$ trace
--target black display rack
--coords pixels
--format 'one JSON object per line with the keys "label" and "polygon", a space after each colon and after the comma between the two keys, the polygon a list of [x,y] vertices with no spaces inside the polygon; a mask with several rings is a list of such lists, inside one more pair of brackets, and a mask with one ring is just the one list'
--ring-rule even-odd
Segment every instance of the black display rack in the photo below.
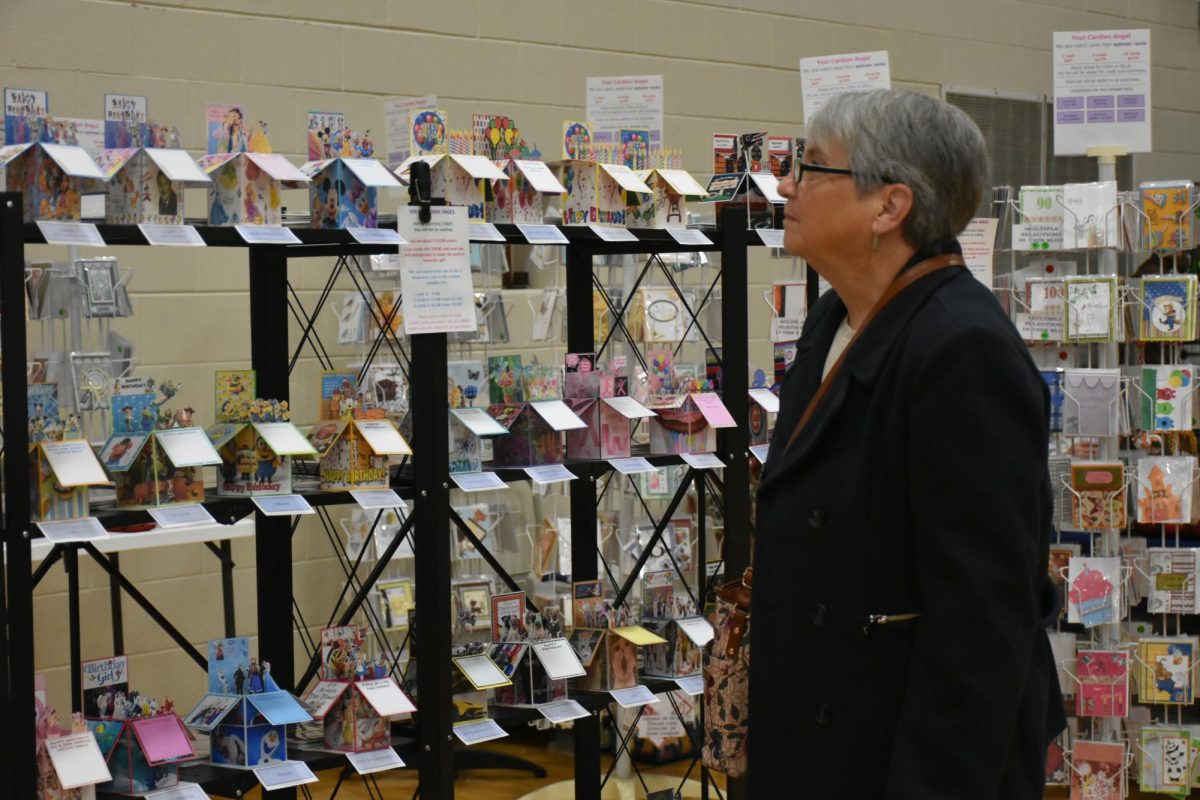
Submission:
{"label": "black display rack", "polygon": [[[110,575],[115,652],[124,650],[120,619],[122,591],[203,668],[204,658],[120,571],[119,558],[84,542],[57,546],[33,570],[28,460],[11,456],[28,451],[24,245],[45,243],[38,226],[23,222],[20,194],[0,192],[0,354],[2,358],[4,450],[10,455],[3,463],[5,568],[0,573],[0,605],[5,627],[0,664],[0,766],[16,799],[35,795],[34,662],[33,590],[60,559],[67,572],[73,708],[79,710],[80,614],[78,584],[78,555],[90,557]],[[414,462],[402,470],[394,489],[415,501],[413,512],[366,578],[357,578],[358,563],[339,553],[348,580],[331,618],[348,621],[364,604],[370,590],[404,537],[413,535],[418,616],[416,736],[395,742],[404,760],[419,771],[418,795],[426,800],[453,798],[455,769],[521,765],[494,753],[456,747],[452,732],[450,555],[446,537],[457,516],[449,506],[446,334],[413,335],[405,359],[409,373],[422,377],[409,383]],[[596,257],[619,254],[649,254],[642,278],[662,253],[709,251],[721,254],[719,282],[722,293],[722,395],[738,427],[719,431],[718,453],[726,465],[722,481],[706,471],[690,471],[655,530],[658,536],[690,486],[695,488],[701,526],[706,503],[719,492],[724,519],[724,575],[740,575],[750,557],[750,455],[748,451],[747,247],[761,244],[755,232],[746,229],[744,209],[722,210],[721,227],[703,229],[711,245],[681,244],[664,230],[635,230],[636,242],[605,242],[587,227],[565,227],[567,351],[594,352],[592,303]],[[252,359],[260,395],[289,400],[289,373],[303,347],[321,348],[312,326],[348,257],[392,252],[389,246],[359,244],[347,231],[292,228],[300,245],[247,245],[233,228],[196,226],[206,245],[247,249]],[[281,688],[294,690],[311,675],[309,664],[297,669],[292,628],[278,621],[295,618],[292,590],[292,541],[295,519],[262,515],[248,500],[215,499],[204,504],[219,522],[229,524],[254,512],[259,651],[271,654],[272,675]],[[597,579],[596,486],[615,477],[608,462],[571,460],[566,466],[581,479],[570,482],[573,580]],[[605,695],[574,694],[593,714],[574,723],[575,791],[580,800],[599,800],[602,785],[599,710],[608,703]],[[302,308],[287,279],[290,260],[333,256],[339,261],[312,313]],[[218,796],[240,796],[256,784],[250,772],[212,767],[190,767],[184,776]],[[233,636],[232,562],[228,541],[207,545],[222,564],[225,632]],[[102,238],[110,245],[147,245],[137,226],[98,225]],[[93,511],[108,528],[150,521],[145,511]],[[352,502],[347,492],[302,493],[329,524],[322,506]],[[344,757],[300,751],[292,757],[308,761],[314,770],[344,766]],[[400,348],[385,319],[372,350]],[[290,313],[302,324],[302,338],[289,353],[287,319]],[[496,225],[509,244],[527,244],[516,225]],[[503,722],[532,719],[528,710],[504,710]],[[497,470],[506,481],[527,478],[521,470]],[[741,781],[730,781],[724,797],[741,797]],[[371,291],[361,268],[353,279],[360,292]],[[488,563],[510,587],[514,583],[493,558]],[[648,680],[654,692],[675,688],[671,682]],[[271,793],[282,800],[296,795],[295,788]],[[679,463],[678,457],[659,457],[653,463]],[[629,591],[632,578],[619,588],[619,600]],[[711,783],[702,772],[704,797]],[[638,561],[644,564],[654,540]],[[343,768],[338,786],[350,773]]]}

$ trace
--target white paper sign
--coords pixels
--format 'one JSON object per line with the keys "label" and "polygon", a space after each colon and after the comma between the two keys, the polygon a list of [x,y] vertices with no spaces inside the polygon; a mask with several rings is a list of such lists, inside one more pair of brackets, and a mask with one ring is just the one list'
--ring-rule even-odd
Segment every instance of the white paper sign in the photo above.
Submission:
{"label": "white paper sign", "polygon": [[1061,217],[1057,223],[1013,223],[1012,228],[1012,246],[1014,250],[1023,251],[1053,251],[1063,249],[1063,230]]}
{"label": "white paper sign", "polygon": [[589,716],[589,712],[575,700],[566,699],[549,703],[541,704],[537,706],[538,711],[549,721],[556,724],[560,724]]}
{"label": "white paper sign", "polygon": [[436,95],[414,98],[393,97],[384,100],[385,142],[387,162],[392,165],[398,165],[409,157],[411,140],[410,116],[412,111],[436,109],[439,107]]}
{"label": "white paper sign", "polygon": [[723,468],[725,465],[715,453],[701,453],[697,454],[685,453],[680,455],[684,462],[694,469],[715,469]]}
{"label": "white paper sign", "polygon": [[645,472],[654,472],[658,469],[652,465],[644,457],[631,457],[629,458],[609,459],[608,462],[612,467],[622,474],[627,475]]}
{"label": "white paper sign", "polygon": [[281,226],[269,225],[239,224],[234,227],[247,244],[273,244],[284,245],[301,243],[300,239],[289,229]]}
{"label": "white paper sign", "polygon": [[749,449],[753,455],[761,464],[765,464],[769,450],[770,445],[768,444],[751,445]]}
{"label": "white paper sign", "polygon": [[260,496],[252,497],[253,502],[265,516],[282,516],[312,514],[317,513],[303,496],[292,494]]}
{"label": "white paper sign", "polygon": [[216,524],[215,520],[203,505],[197,503],[180,505],[171,505],[148,509],[150,515],[161,528],[167,528],[209,524]]}
{"label": "white paper sign", "polygon": [[692,642],[698,646],[702,647],[715,637],[714,628],[708,620],[701,616],[687,617],[676,620],[678,626]]}
{"label": "white paper sign", "polygon": [[431,221],[425,225],[418,221],[419,208],[401,205],[398,210],[398,230],[408,243],[400,247],[403,322],[406,334],[476,330],[474,296],[470,270],[467,212],[463,206],[431,208]]}
{"label": "white paper sign", "polygon": [[106,247],[106,245],[95,224],[82,222],[49,222],[40,220],[36,223],[47,244],[57,245]]}
{"label": "white paper sign", "polygon": [[194,226],[188,225],[140,223],[138,227],[149,245],[160,246],[204,247],[206,244]]}
{"label": "white paper sign", "polygon": [[611,242],[619,242],[638,241],[637,236],[631,231],[624,227],[589,224],[588,226],[602,241]]}
{"label": "white paper sign", "polygon": [[586,671],[567,640],[562,638],[557,638],[532,643],[532,650],[540,661],[550,679],[555,680],[572,678],[586,675]]}
{"label": "white paper sign", "polygon": [[376,680],[362,681],[355,684],[376,712],[382,717],[391,717],[411,713],[417,710],[415,705],[411,701],[391,678],[385,678]]}
{"label": "white paper sign", "polygon": [[557,226],[544,224],[516,224],[518,228],[529,244],[553,245],[560,244],[569,244],[568,240]]}
{"label": "white paper sign", "polygon": [[385,508],[399,508],[407,511],[407,506],[402,498],[392,489],[385,489],[381,490],[356,490],[349,492],[362,509],[367,510]]}
{"label": "white paper sign", "polygon": [[600,400],[622,415],[629,419],[647,418],[656,416],[655,412],[647,408],[630,396],[618,396],[620,397],[602,398]]}
{"label": "white paper sign", "polygon": [[779,180],[772,173],[750,173],[750,178],[764,196],[770,203],[780,205],[785,204],[786,200],[778,191]]}
{"label": "white paper sign", "polygon": [[302,700],[314,718],[321,719],[325,717],[334,704],[348,688],[347,684],[335,681],[319,681]]}
{"label": "white paper sign", "polygon": [[474,223],[469,226],[469,232],[470,240],[476,242],[498,242],[503,243],[507,241],[505,237],[493,223]]}
{"label": "white paper sign", "polygon": [[551,465],[525,468],[526,474],[536,483],[542,485],[575,480],[576,476],[562,464],[555,464]]}
{"label": "white paper sign", "polygon": [[352,227],[347,229],[351,236],[358,242],[364,244],[400,245],[406,243],[405,239],[397,232],[387,228],[370,228]]}
{"label": "white paper sign", "polygon": [[197,783],[180,782],[173,788],[146,793],[143,797],[147,800],[209,800],[209,797]]}
{"label": "white paper sign", "polygon": [[108,532],[95,517],[86,517],[79,519],[35,523],[47,540],[57,543],[79,541],[89,541],[109,537]]}
{"label": "white paper sign", "polygon": [[379,455],[411,455],[412,451],[403,437],[390,421],[383,419],[374,420],[358,420],[354,422],[356,428],[372,451]]}
{"label": "white paper sign", "polygon": [[511,685],[511,681],[487,655],[483,654],[469,656],[455,657],[453,662],[475,688],[481,690]]}
{"label": "white paper sign", "polygon": [[156,443],[163,451],[175,467],[188,467],[221,464],[221,458],[211,443],[204,430],[198,427],[190,427],[159,430],[155,432]]}
{"label": "white paper sign", "polygon": [[701,231],[697,229],[685,228],[667,228],[668,232],[678,243],[686,245],[713,245],[712,241]]}
{"label": "white paper sign", "polygon": [[89,731],[45,739],[45,745],[62,787],[68,789],[91,785],[111,780],[111,775],[94,734]]}
{"label": "white paper sign", "polygon": [[704,682],[703,675],[693,675],[674,679],[676,683],[679,686],[680,690],[691,696],[698,696],[703,694],[704,688]]}
{"label": "white paper sign", "polygon": [[41,443],[41,448],[60,486],[69,487],[104,484],[111,483],[87,441],[83,439],[61,441],[46,441]]}
{"label": "white paper sign", "polygon": [[588,424],[581,419],[561,400],[550,400],[546,401],[535,401],[530,404],[539,416],[556,431],[561,431],[586,428]]}
{"label": "white paper sign", "polygon": [[973,218],[965,229],[959,234],[958,241],[963,251],[963,258],[972,275],[990,290],[993,282],[993,256],[996,230],[998,222],[997,218]]}
{"label": "white paper sign", "polygon": [[477,473],[454,474],[450,476],[453,482],[462,490],[466,492],[474,492],[494,490],[504,490],[509,488],[499,476],[492,472],[481,472]]}
{"label": "white paper sign", "polygon": [[804,120],[806,127],[814,114],[833,97],[845,93],[890,88],[890,75],[889,56],[887,51],[870,52],[800,58]]}
{"label": "white paper sign", "polygon": [[503,435],[508,434],[508,430],[482,409],[476,408],[465,408],[461,409],[451,409],[450,413],[456,417],[473,433],[478,436],[495,435]]}
{"label": "white paper sign", "polygon": [[664,83],[662,74],[641,76],[589,77],[586,84],[586,119],[593,124],[593,140],[599,143],[617,142],[619,129],[649,130],[652,145],[658,146],[662,143]]}
{"label": "white paper sign", "polygon": [[753,388],[748,391],[750,397],[765,411],[769,413],[778,413],[779,409],[779,398],[770,389],[762,388]]}
{"label": "white paper sign", "polygon": [[493,719],[485,719],[480,721],[458,724],[453,727],[454,733],[464,745],[471,745],[509,736]]}
{"label": "white paper sign", "polygon": [[1053,33],[1054,107],[1054,155],[1085,155],[1090,146],[1120,146],[1130,153],[1151,152],[1151,70],[1150,31],[1146,29],[1101,31],[1057,32]]}
{"label": "white paper sign", "polygon": [[756,229],[759,236],[765,246],[773,248],[784,248],[784,231],[781,229]]}
{"label": "white paper sign", "polygon": [[514,164],[518,167],[535,190],[542,193],[553,194],[561,194],[567,191],[547,165],[543,162],[535,160],[515,159]]}
{"label": "white paper sign", "polygon": [[658,703],[659,701],[647,687],[640,684],[630,688],[610,691],[609,693],[622,708],[634,708],[639,706]]}
{"label": "white paper sign", "polygon": [[360,775],[375,773],[405,767],[404,763],[393,748],[389,747],[384,749],[357,753],[347,753],[347,759]]}
{"label": "white paper sign", "polygon": [[304,784],[317,782],[317,778],[306,763],[296,761],[288,761],[269,766],[254,768],[254,773],[264,790],[270,791]]}

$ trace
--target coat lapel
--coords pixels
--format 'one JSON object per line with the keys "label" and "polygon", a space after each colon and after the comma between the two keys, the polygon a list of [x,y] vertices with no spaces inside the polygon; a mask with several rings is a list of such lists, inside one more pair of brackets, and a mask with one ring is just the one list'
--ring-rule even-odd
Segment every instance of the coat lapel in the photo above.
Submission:
{"label": "coat lapel", "polygon": [[[803,462],[838,413],[847,396],[851,380],[865,386],[872,385],[877,378],[893,346],[913,316],[938,288],[953,279],[973,279],[965,269],[946,269],[925,276],[901,292],[878,315],[851,347],[841,368],[820,404],[790,448],[785,446],[806,405],[819,386],[823,364],[834,334],[844,315],[844,306],[838,300],[837,311],[821,321],[820,336],[815,336],[793,401],[785,395],[788,413],[778,419],[760,489],[774,483]],[[793,387],[786,383],[783,391],[787,392]]]}

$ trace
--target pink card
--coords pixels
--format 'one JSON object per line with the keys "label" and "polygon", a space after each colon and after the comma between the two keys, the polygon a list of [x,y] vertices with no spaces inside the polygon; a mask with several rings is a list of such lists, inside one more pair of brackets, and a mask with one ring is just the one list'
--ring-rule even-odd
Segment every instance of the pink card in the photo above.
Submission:
{"label": "pink card", "polygon": [[147,759],[151,766],[193,757],[194,753],[188,735],[179,718],[174,714],[163,714],[156,716],[132,721],[133,729]]}
{"label": "pink card", "polygon": [[723,428],[736,427],[736,423],[718,395],[710,392],[701,393],[697,392],[690,395],[694,403],[712,428]]}

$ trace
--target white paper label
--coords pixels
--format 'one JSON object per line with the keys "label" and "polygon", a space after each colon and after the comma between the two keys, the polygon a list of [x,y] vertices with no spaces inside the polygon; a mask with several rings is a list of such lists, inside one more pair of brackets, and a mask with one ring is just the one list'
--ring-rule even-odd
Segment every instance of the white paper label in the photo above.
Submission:
{"label": "white paper label", "polygon": [[462,409],[451,409],[450,413],[459,419],[470,431],[478,436],[493,435],[508,435],[508,430],[482,409],[476,408],[464,408]]}
{"label": "white paper label", "polygon": [[530,404],[539,416],[556,431],[561,431],[586,428],[587,424],[581,419],[561,400],[551,400],[547,401],[537,401]]}
{"label": "white paper label", "polygon": [[716,635],[712,625],[703,616],[687,617],[676,620],[676,624],[695,645],[703,647]]}
{"label": "white paper label", "polygon": [[963,251],[963,258],[972,275],[990,290],[993,282],[993,256],[996,228],[999,221],[995,218],[973,218],[965,229],[958,235],[958,241]]}
{"label": "white paper label", "polygon": [[723,468],[725,465],[715,453],[701,453],[697,454],[685,453],[680,456],[688,465],[695,469],[715,469]]}
{"label": "white paper label", "polygon": [[95,517],[86,517],[79,519],[35,523],[47,540],[57,543],[79,541],[89,541],[109,537],[108,532]]}
{"label": "white paper label", "polygon": [[750,445],[749,450],[760,463],[765,464],[769,450],[769,444]]}
{"label": "white paper label", "polygon": [[462,490],[466,492],[474,492],[494,490],[504,490],[509,488],[500,477],[493,472],[482,472],[478,473],[455,474],[450,476],[454,483]]}
{"label": "white paper label", "polygon": [[389,420],[355,420],[354,425],[372,451],[380,455],[411,455],[412,451],[400,433]]}
{"label": "white paper label", "polygon": [[392,489],[385,489],[381,490],[356,490],[349,492],[363,510],[386,508],[396,508],[407,510],[407,506],[402,498]]}
{"label": "white paper label", "polygon": [[542,224],[518,224],[517,227],[530,244],[552,245],[557,244],[569,244],[568,240],[557,226]]}
{"label": "white paper label", "polygon": [[301,244],[300,239],[290,230],[282,226],[245,224],[235,226],[238,233],[247,244]]}
{"label": "white paper label", "polygon": [[537,709],[545,718],[553,723],[558,724],[589,716],[589,712],[575,700],[567,699],[538,705]]}
{"label": "white paper label", "polygon": [[391,717],[411,713],[417,710],[415,705],[411,701],[391,678],[357,682],[356,686],[378,714],[383,717]]}
{"label": "white paper label", "polygon": [[397,232],[387,228],[370,228],[352,227],[346,229],[357,242],[364,244],[400,245],[406,243],[405,239]]}
{"label": "white paper label", "polygon": [[60,486],[71,487],[111,483],[87,441],[82,439],[61,441],[48,441],[41,443],[41,448]]}
{"label": "white paper label", "polygon": [[658,469],[652,465],[644,457],[629,457],[631,458],[609,459],[608,462],[612,467],[622,474],[627,475],[645,472],[654,472]]}
{"label": "white paper label", "polygon": [[280,516],[313,514],[317,513],[303,496],[291,494],[263,496],[256,496],[251,499],[265,516]]}
{"label": "white paper label", "polygon": [[1089,147],[1096,145],[1118,146],[1130,153],[1151,152],[1151,115],[1152,114],[1150,31],[1146,29],[1072,32],[1053,32],[1054,128],[1054,155],[1086,155]]}
{"label": "white paper label", "polygon": [[254,429],[262,438],[270,449],[278,455],[295,456],[305,455],[316,456],[318,452],[308,439],[291,422],[254,423]]}
{"label": "white paper label", "polygon": [[333,705],[341,696],[344,692],[349,690],[345,683],[333,681],[319,681],[304,698],[304,702],[311,710],[313,717],[317,719],[324,718]]}
{"label": "white paper label", "polygon": [[602,241],[611,242],[619,242],[638,241],[637,236],[633,232],[626,228],[622,227],[593,224],[587,225]]}
{"label": "white paper label", "polygon": [[453,659],[454,663],[476,689],[480,690],[510,685],[511,681],[486,654],[460,657]]}
{"label": "white paper label", "polygon": [[156,443],[166,455],[175,467],[189,467],[221,464],[222,459],[211,443],[203,429],[195,427],[159,430],[155,432]]}
{"label": "white paper label", "polygon": [[750,173],[750,178],[769,203],[781,205],[787,201],[778,192],[779,181],[772,173]]}
{"label": "white paper label", "polygon": [[505,237],[493,223],[474,223],[469,226],[469,236],[471,241],[482,242],[498,242],[503,243],[507,241]]}
{"label": "white paper label", "polygon": [[268,791],[316,782],[318,780],[306,763],[295,761],[289,761],[278,764],[253,769],[255,776],[264,789]]}
{"label": "white paper label", "polygon": [[466,745],[470,745],[505,737],[508,735],[494,720],[486,719],[479,721],[455,725],[453,729],[455,735]]}
{"label": "white paper label", "polygon": [[778,413],[779,409],[779,398],[770,389],[762,388],[753,388],[748,391],[750,397],[765,411],[769,413]]}
{"label": "white paper label", "polygon": [[675,683],[679,686],[680,690],[691,696],[698,696],[703,694],[704,688],[704,682],[703,675],[694,675],[674,679]]}
{"label": "white paper label", "polygon": [[137,226],[149,245],[160,246],[204,247],[206,244],[194,226],[189,225],[157,224],[142,223]]}
{"label": "white paper label", "polygon": [[147,148],[146,153],[171,181],[179,181],[204,185],[211,184],[211,180],[185,150],[179,149],[157,148]]}
{"label": "white paper label", "polygon": [[476,330],[474,295],[471,279],[466,207],[431,207],[431,222],[423,224],[418,221],[419,208],[401,205],[398,210],[398,229],[408,243],[400,247],[403,322],[406,334]]}
{"label": "white paper label", "polygon": [[640,684],[631,688],[615,690],[609,692],[616,702],[624,708],[633,708],[643,705],[659,703],[659,699],[646,687]]}
{"label": "white paper label", "polygon": [[161,528],[168,528],[197,525],[216,524],[215,520],[203,505],[196,503],[181,505],[170,505],[149,509],[149,514]]}
{"label": "white paper label", "polygon": [[814,114],[834,96],[844,93],[890,88],[889,56],[887,51],[821,56],[800,59],[804,121],[806,127]]}
{"label": "white paper label", "polygon": [[1012,228],[1012,246],[1014,250],[1023,251],[1044,251],[1061,250],[1063,246],[1063,232],[1061,220],[1057,223],[1013,223]]}
{"label": "white paper label", "polygon": [[759,236],[765,246],[773,248],[783,248],[784,244],[784,231],[781,229],[756,229]]}
{"label": "white paper label", "polygon": [[94,734],[89,731],[45,739],[45,745],[62,787],[68,789],[86,786],[111,780],[111,776]]}
{"label": "white paper label", "polygon": [[526,474],[536,483],[542,485],[575,480],[576,476],[562,464],[555,464],[551,465],[525,468]]}
{"label": "white paper label", "polygon": [[347,753],[347,757],[350,763],[360,775],[375,773],[405,767],[404,763],[394,749],[390,747],[385,749],[358,753]]}
{"label": "white paper label", "polygon": [[601,401],[628,419],[647,418],[656,416],[655,412],[647,408],[633,398],[628,396],[618,396],[620,397],[601,398]]}
{"label": "white paper label", "polygon": [[57,245],[105,247],[106,245],[95,224],[83,222],[50,222],[38,220],[37,225],[47,244]]}
{"label": "white paper label", "polygon": [[688,245],[713,245],[712,241],[701,231],[697,229],[683,228],[668,228],[668,232],[678,243]]}
{"label": "white paper label", "polygon": [[532,643],[532,649],[546,671],[548,677],[553,680],[567,679],[586,675],[586,671],[567,640],[562,638],[556,638]]}
{"label": "white paper label", "polygon": [[517,159],[513,162],[522,172],[536,191],[548,194],[562,194],[566,191],[557,178],[547,165],[541,161]]}
{"label": "white paper label", "polygon": [[177,786],[168,789],[146,793],[143,797],[147,800],[209,800],[209,797],[197,783],[180,782]]}

